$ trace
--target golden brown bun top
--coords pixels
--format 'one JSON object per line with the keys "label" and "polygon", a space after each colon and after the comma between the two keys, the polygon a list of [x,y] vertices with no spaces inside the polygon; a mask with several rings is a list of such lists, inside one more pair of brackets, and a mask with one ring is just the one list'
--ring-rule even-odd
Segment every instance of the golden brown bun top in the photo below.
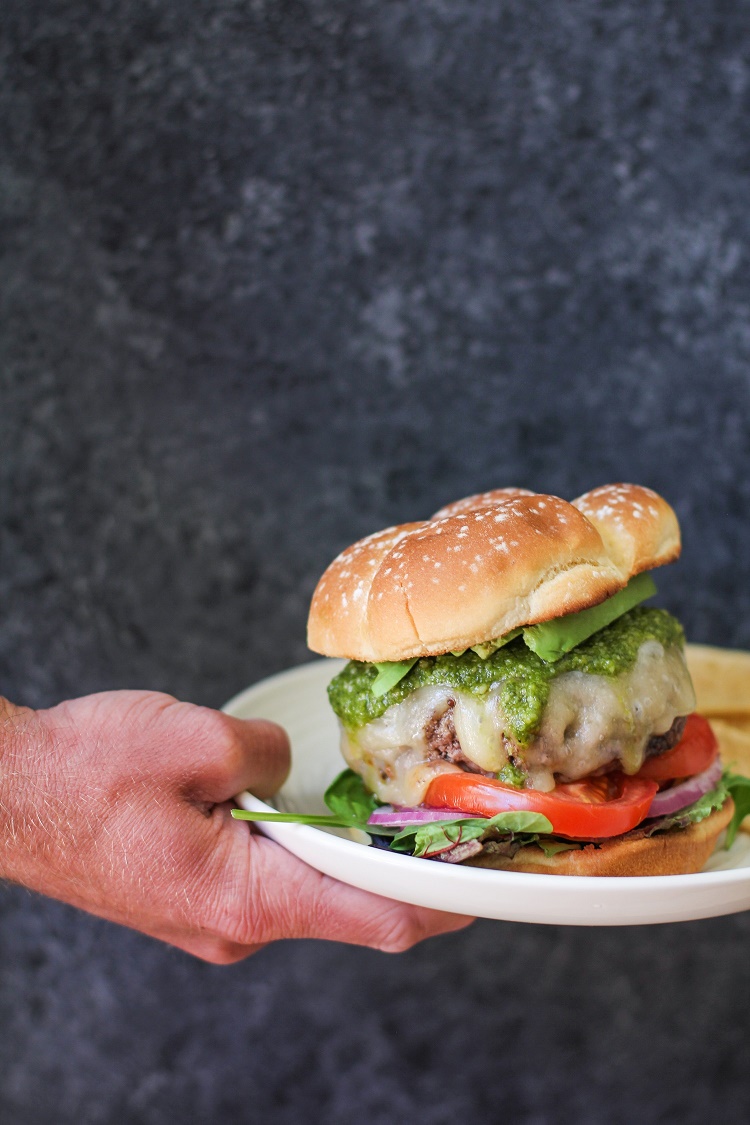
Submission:
{"label": "golden brown bun top", "polygon": [[517,489],[501,489],[472,496],[443,508],[430,520],[385,529],[348,547],[326,570],[313,595],[308,625],[308,647],[322,654],[366,661],[395,661],[459,650],[500,637],[517,626],[532,624],[595,605],[624,587],[633,575],[674,560],[680,553],[679,527],[673,509],[649,488],[619,483],[595,489],[571,503],[554,496]]}

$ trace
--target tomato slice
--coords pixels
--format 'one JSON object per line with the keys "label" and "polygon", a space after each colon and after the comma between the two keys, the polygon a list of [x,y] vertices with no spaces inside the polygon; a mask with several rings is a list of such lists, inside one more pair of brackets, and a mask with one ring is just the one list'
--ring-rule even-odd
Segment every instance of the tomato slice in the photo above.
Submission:
{"label": "tomato slice", "polygon": [[682,738],[672,749],[647,760],[636,776],[640,779],[664,781],[680,778],[686,778],[702,772],[711,764],[718,752],[718,743],[708,721],[696,713],[692,713],[688,718]]}
{"label": "tomato slice", "polygon": [[493,816],[500,812],[521,810],[541,813],[550,820],[555,834],[571,838],[597,839],[620,835],[637,826],[646,816],[659,784],[654,780],[627,776],[619,773],[573,783],[559,785],[550,793],[507,786],[498,780],[467,773],[448,773],[437,776],[430,784],[425,795],[424,806],[457,810],[472,816]]}

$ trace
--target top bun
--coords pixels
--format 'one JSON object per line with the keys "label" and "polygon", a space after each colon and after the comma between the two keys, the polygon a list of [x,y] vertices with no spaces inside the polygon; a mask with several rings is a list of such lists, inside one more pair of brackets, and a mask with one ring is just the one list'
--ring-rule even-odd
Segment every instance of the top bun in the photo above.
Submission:
{"label": "top bun", "polygon": [[533,624],[596,605],[624,587],[633,575],[676,559],[680,552],[680,531],[674,511],[658,494],[642,486],[619,484],[601,486],[570,503],[557,497],[511,488],[482,493],[450,504],[429,520],[392,527],[360,540],[337,557],[321,578],[314,593],[308,623],[308,647],[321,654],[375,662],[396,661],[460,650],[498,638],[516,627]]}

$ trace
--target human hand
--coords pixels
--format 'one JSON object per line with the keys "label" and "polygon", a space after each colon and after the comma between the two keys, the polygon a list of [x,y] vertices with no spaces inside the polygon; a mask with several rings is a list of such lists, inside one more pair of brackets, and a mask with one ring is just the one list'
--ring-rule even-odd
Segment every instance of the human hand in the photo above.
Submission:
{"label": "human hand", "polygon": [[99,916],[133,928],[215,963],[231,963],[280,938],[325,938],[398,952],[429,936],[462,928],[470,919],[398,903],[355,889],[321,874],[230,815],[232,795],[246,788],[263,797],[277,791],[289,770],[289,747],[285,732],[273,723],[257,720],[244,721],[158,693],[119,690],[72,700],[38,713],[0,702],[0,875]]}

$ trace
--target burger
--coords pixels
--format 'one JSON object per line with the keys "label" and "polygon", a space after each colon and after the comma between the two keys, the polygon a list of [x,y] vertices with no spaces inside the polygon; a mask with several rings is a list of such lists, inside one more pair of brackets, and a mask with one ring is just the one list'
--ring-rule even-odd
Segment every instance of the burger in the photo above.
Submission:
{"label": "burger", "polygon": [[308,646],[320,654],[349,659],[329,687],[330,703],[340,722],[342,753],[348,767],[326,794],[333,817],[365,827],[375,843],[429,859],[512,871],[588,875],[651,875],[696,872],[703,867],[725,830],[735,831],[730,775],[724,773],[711,727],[694,712],[695,696],[686,664],[682,626],[668,611],[644,604],[657,592],[650,572],[680,556],[680,531],[674,511],[662,497],[641,485],[615,484],[599,487],[572,501],[519,488],[500,488],[451,503],[428,520],[392,527],[356,542],[331,563],[315,589],[308,622]]}

